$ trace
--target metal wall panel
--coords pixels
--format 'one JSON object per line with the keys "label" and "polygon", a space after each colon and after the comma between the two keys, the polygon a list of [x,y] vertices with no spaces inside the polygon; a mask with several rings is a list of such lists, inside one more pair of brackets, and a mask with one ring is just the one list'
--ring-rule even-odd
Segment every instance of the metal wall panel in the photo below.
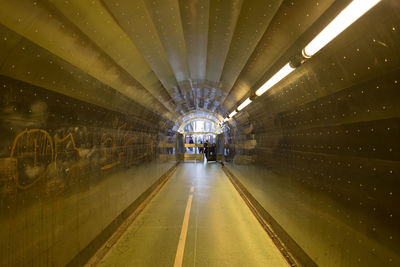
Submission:
{"label": "metal wall panel", "polygon": [[[226,164],[231,171],[274,218],[319,266],[398,266],[400,262],[399,202],[400,144],[400,53],[399,17],[400,5],[395,1],[384,1],[284,80],[260,97],[235,117],[235,122],[226,133],[229,143]],[[316,33],[313,26],[291,50],[300,51],[304,42]],[[318,23],[328,19],[322,16]]]}
{"label": "metal wall panel", "polygon": [[0,75],[2,95],[0,106],[0,148],[0,260],[0,266],[64,266],[84,248],[145,190],[176,163],[175,148],[175,134],[166,130],[172,127],[171,123],[137,105],[132,107],[136,110],[136,115],[129,116],[16,80]]}

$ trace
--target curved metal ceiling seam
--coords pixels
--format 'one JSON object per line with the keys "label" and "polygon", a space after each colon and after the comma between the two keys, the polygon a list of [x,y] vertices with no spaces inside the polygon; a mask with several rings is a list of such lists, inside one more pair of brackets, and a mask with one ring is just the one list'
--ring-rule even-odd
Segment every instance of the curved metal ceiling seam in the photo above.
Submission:
{"label": "curved metal ceiling seam", "polygon": [[222,90],[220,80],[233,36],[241,10],[243,1],[237,1],[223,0],[221,1],[211,1],[210,5],[209,26],[209,33],[207,53],[207,72],[206,74],[207,80],[214,84],[215,92],[209,100],[207,104],[207,108],[214,111],[216,107],[221,104],[220,100],[222,96],[226,97],[226,92]]}
{"label": "curved metal ceiling seam", "polygon": [[[244,1],[242,7],[241,11],[232,40],[228,55],[224,67],[221,78],[222,89],[227,93],[229,93],[240,73],[257,46],[267,28],[280,6],[283,0],[277,0],[266,2],[262,0],[255,1]],[[225,99],[223,95],[221,99],[221,105]]]}
{"label": "curved metal ceiling seam", "polygon": [[204,82],[205,78],[206,70],[207,46],[208,39],[209,9],[209,0],[204,1],[190,0],[179,0],[180,12],[185,43],[186,43],[187,56],[189,65],[190,80],[195,84],[199,85]]}
{"label": "curved metal ceiling seam", "polygon": [[201,95],[205,85],[206,64],[207,52],[208,31],[209,17],[209,0],[204,1],[188,0],[179,0],[180,13],[187,52],[187,56],[189,67],[190,78],[192,91],[193,91],[194,105],[196,109],[204,105],[204,101],[199,100],[198,96]]}
{"label": "curved metal ceiling seam", "polygon": [[[123,0],[117,2],[106,0],[102,0],[102,2],[108,11],[117,23],[129,37],[145,59],[150,67],[170,94],[172,98],[176,100],[178,105],[182,106],[182,109],[186,110],[184,96],[180,89],[167,56],[165,52],[162,44],[146,6],[142,0],[135,1],[135,2]],[[130,16],[125,15],[130,14]]]}
{"label": "curved metal ceiling seam", "polygon": [[96,1],[89,1],[71,0],[67,2],[59,0],[47,0],[72,23],[76,26],[90,39],[118,64],[124,69],[156,98],[160,100],[170,111],[175,112],[176,107],[170,105],[171,97],[155,75],[133,43],[112,17],[100,2]]}
{"label": "curved metal ceiling seam", "polygon": [[207,61],[207,80],[214,83],[219,84],[226,58],[228,54],[230,45],[242,7],[243,0],[235,1],[224,0],[220,1],[210,1],[209,31]]}
{"label": "curved metal ceiling seam", "polygon": [[178,86],[189,110],[195,108],[195,99],[193,89],[191,85],[187,50],[178,0],[167,1],[161,0],[143,0],[147,8],[147,9],[162,45],[165,53],[168,59],[178,84]]}
{"label": "curved metal ceiling seam", "polygon": [[[34,43],[11,30],[0,24],[0,31],[2,35],[1,44],[0,56],[2,63],[0,67],[0,74],[24,82],[77,99],[103,107],[107,109],[130,115],[137,115],[137,109],[133,107],[132,100],[94,78],[86,73]],[[13,49],[12,55],[6,52]]]}
{"label": "curved metal ceiling seam", "polygon": [[[115,64],[110,62],[106,55],[102,54],[81,34],[60,18],[56,10],[48,10],[48,7],[41,3],[19,0],[18,5],[6,1],[2,1],[7,8],[2,9],[3,11],[0,17],[2,23],[14,31],[27,38],[88,73],[97,79],[107,84],[145,106],[153,106],[156,112],[167,116],[173,118],[172,114],[168,115],[169,111],[143,88],[141,88],[133,82],[130,76],[122,72]],[[27,17],[36,18],[32,24],[26,25],[25,18]],[[89,63],[97,61],[96,65]],[[67,49],[68,46],[74,49]],[[91,46],[91,50],[87,46]],[[4,13],[6,9],[8,12]]]}
{"label": "curved metal ceiling seam", "polygon": [[[106,0],[104,2],[119,24],[125,30],[149,63],[154,72],[158,69],[165,72],[166,68],[159,64],[150,64],[149,59],[152,55],[153,60],[160,62],[166,61],[165,66],[169,64],[176,63],[177,68],[185,65],[186,57],[185,52],[182,57],[182,51],[178,51],[178,56],[174,60],[178,62],[168,62],[176,51],[176,46],[177,48],[180,44],[183,48],[185,44],[182,40],[188,39],[181,30],[180,12],[177,8],[177,1],[168,3],[157,1],[149,2],[137,1],[134,3],[127,1],[118,1],[117,3]],[[195,109],[198,105],[194,101],[197,94],[196,89],[197,84],[194,82],[190,83],[188,79],[183,81],[178,81],[178,87],[180,88],[185,104],[188,109]],[[172,18],[173,15],[175,23],[170,23],[167,25],[162,25],[162,21]],[[157,16],[163,13],[169,14],[172,7],[174,13],[166,18]],[[174,50],[169,51],[167,57],[165,48],[171,48],[171,43],[174,44]],[[165,32],[172,32],[171,36],[166,36]],[[130,13],[129,17],[125,16]],[[139,26],[143,26],[141,30]],[[149,47],[153,47],[150,51]],[[162,9],[166,12],[161,12]]]}
{"label": "curved metal ceiling seam", "polygon": [[188,65],[187,52],[184,36],[178,0],[164,1],[166,0],[143,0],[146,6],[158,35],[173,71],[178,82],[187,81],[189,80],[190,74]]}

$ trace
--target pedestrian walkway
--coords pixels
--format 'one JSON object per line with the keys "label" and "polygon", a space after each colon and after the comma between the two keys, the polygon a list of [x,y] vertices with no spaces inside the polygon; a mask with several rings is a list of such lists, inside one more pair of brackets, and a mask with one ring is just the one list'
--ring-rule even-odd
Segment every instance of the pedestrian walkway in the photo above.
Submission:
{"label": "pedestrian walkway", "polygon": [[176,171],[169,181],[115,244],[101,261],[99,266],[240,266],[270,266],[274,267],[288,266],[284,259],[223,172],[219,164],[183,163],[178,166]]}

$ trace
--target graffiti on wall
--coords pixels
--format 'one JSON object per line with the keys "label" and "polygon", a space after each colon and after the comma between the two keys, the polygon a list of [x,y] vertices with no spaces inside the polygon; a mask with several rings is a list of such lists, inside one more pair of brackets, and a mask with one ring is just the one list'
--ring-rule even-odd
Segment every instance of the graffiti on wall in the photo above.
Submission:
{"label": "graffiti on wall", "polygon": [[129,116],[69,97],[5,77],[0,75],[2,86],[2,97],[0,103],[0,199],[12,192],[32,192],[38,189],[47,192],[63,192],[77,184],[84,185],[89,185],[91,181],[97,180],[112,172],[148,161],[157,160],[165,161],[174,160],[174,158],[163,158],[162,153],[168,153],[160,148],[160,140],[166,136],[170,136],[175,141],[175,136],[167,132],[168,127],[161,127],[167,122],[138,106],[132,105],[131,111],[135,110],[137,114]]}
{"label": "graffiti on wall", "polygon": [[48,191],[61,191],[66,187],[79,182],[79,178],[80,174],[88,164],[94,162],[99,170],[104,171],[111,169],[119,165],[126,166],[136,162],[145,160],[153,155],[154,151],[154,144],[151,142],[155,140],[154,134],[132,131],[127,122],[122,121],[117,117],[115,117],[112,129],[104,129],[104,132],[99,134],[100,136],[98,144],[91,147],[78,146],[76,142],[72,131],[76,131],[78,135],[82,135],[82,129],[80,132],[76,127],[69,132],[65,130],[59,131],[67,134],[62,135],[58,132],[52,137],[49,132],[43,129],[26,129],[16,135],[12,144],[9,157],[0,158],[0,183],[4,184],[13,185],[20,190],[26,190],[38,183],[44,183]]}
{"label": "graffiti on wall", "polygon": [[118,165],[149,157],[153,152],[153,148],[152,144],[148,142],[144,143],[138,144],[139,138],[144,133],[137,132],[133,133],[130,131],[127,123],[122,121],[116,116],[113,123],[113,129],[112,133],[104,133],[101,138],[101,146],[107,163],[101,167],[101,170],[105,170],[110,169]]}

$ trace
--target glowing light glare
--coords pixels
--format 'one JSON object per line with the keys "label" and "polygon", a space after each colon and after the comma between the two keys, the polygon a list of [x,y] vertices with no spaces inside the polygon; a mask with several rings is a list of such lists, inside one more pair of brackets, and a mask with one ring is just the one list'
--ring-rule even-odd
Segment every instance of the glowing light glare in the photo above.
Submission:
{"label": "glowing light glare", "polygon": [[251,103],[253,101],[248,98],[240,105],[239,105],[237,109],[240,111],[241,110]]}
{"label": "glowing light glare", "polygon": [[228,121],[230,118],[228,117],[224,119],[224,122]]}
{"label": "glowing light glare", "polygon": [[296,69],[292,67],[291,68],[290,63],[288,63],[283,67],[273,76],[263,85],[256,91],[256,95],[260,96],[288,75],[294,70]]}
{"label": "glowing light glare", "polygon": [[382,0],[353,0],[347,7],[340,12],[338,16],[333,20],[303,49],[303,55],[306,57],[311,57],[331,41],[353,23],[373,7]]}
{"label": "glowing light glare", "polygon": [[229,114],[229,118],[231,118],[237,114],[237,112],[235,109],[233,112]]}

